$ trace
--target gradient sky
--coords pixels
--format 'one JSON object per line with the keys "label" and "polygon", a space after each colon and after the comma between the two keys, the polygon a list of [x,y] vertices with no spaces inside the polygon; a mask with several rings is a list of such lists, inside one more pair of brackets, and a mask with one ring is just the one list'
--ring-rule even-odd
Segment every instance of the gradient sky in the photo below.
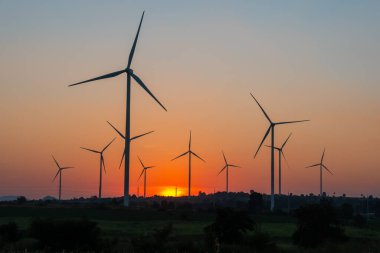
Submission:
{"label": "gradient sky", "polygon": [[[133,142],[131,153],[131,193],[136,193],[141,170],[137,155],[148,165],[158,165],[148,173],[148,195],[159,194],[177,187],[183,192],[187,186],[187,158],[170,162],[172,158],[186,151],[190,128],[193,134],[193,148],[206,162],[193,161],[193,193],[225,190],[225,174],[215,176],[223,166],[222,149],[230,161],[243,167],[230,170],[230,191],[270,191],[270,151],[264,147],[255,160],[253,156],[268,126],[267,121],[249,94],[254,93],[274,121],[310,119],[307,123],[277,127],[276,144],[280,145],[289,133],[294,133],[285,150],[291,168],[283,167],[283,193],[319,193],[319,168],[303,168],[319,161],[322,151],[326,147],[325,163],[334,172],[334,176],[324,174],[325,189],[327,193],[355,195],[366,194],[380,195],[380,102],[378,98],[380,94],[380,1],[121,1],[0,1],[0,195],[23,195],[33,198],[57,194],[57,182],[51,183],[56,170],[51,154],[63,165],[76,167],[63,173],[63,198],[96,195],[98,186],[98,156],[82,150],[80,146],[99,149],[117,135],[106,123],[107,119],[124,131],[125,117],[125,76],[69,88],[69,84],[121,69],[125,66],[142,11],[146,12],[132,67],[168,109],[166,114],[134,81],[132,85],[132,136],[152,129],[157,132]],[[117,170],[124,144],[119,137],[105,154],[107,170],[103,183],[103,196],[122,196],[124,170]]]}

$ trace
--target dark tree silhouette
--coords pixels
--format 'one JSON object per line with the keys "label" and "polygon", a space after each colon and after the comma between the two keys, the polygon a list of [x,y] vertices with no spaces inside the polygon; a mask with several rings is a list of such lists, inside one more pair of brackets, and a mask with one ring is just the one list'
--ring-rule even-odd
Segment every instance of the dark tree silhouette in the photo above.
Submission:
{"label": "dark tree silhouette", "polygon": [[93,222],[86,220],[60,220],[38,219],[33,221],[30,227],[30,236],[39,240],[46,249],[53,250],[92,250],[99,249],[101,245],[100,234],[100,230],[95,222]]}
{"label": "dark tree silhouette", "polygon": [[230,208],[224,208],[218,209],[215,222],[208,226],[204,228],[204,233],[205,231],[207,241],[215,241],[216,238],[219,243],[231,243],[238,242],[242,240],[244,235],[249,231],[254,230],[256,223],[248,216],[247,212],[241,211],[235,211]]}
{"label": "dark tree silhouette", "polygon": [[255,213],[259,213],[263,210],[264,204],[264,202],[262,194],[256,192],[252,190],[249,197],[249,208],[251,212]]}
{"label": "dark tree silhouette", "polygon": [[298,220],[298,226],[297,230],[293,233],[293,239],[294,243],[301,246],[306,248],[315,247],[327,240],[334,241],[344,241],[346,237],[343,230],[340,225],[340,221],[338,218],[337,212],[333,206],[328,202],[322,200],[320,204],[313,204],[301,207],[296,210],[295,214]]}

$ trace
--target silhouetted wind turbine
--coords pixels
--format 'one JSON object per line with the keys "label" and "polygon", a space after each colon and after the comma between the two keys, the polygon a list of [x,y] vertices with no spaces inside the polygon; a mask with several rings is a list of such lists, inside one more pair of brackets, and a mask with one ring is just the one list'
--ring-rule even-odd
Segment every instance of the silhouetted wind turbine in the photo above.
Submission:
{"label": "silhouetted wind turbine", "polygon": [[146,198],[146,176],[147,170],[156,167],[154,166],[145,166],[139,156],[138,158],[142,166],[142,168],[143,168],[138,180],[140,179],[143,174],[144,174],[144,198]]}
{"label": "silhouetted wind turbine", "polygon": [[[121,137],[122,138],[125,140],[126,140],[125,136],[115,127],[109,122],[107,120],[107,122]],[[129,141],[132,141],[133,140],[141,137],[154,132],[155,131],[151,131],[149,132],[135,136],[129,139]],[[124,150],[121,160],[119,167],[120,170],[125,154],[125,150]]]}
{"label": "silhouetted wind turbine", "polygon": [[110,142],[100,151],[95,150],[82,147],[80,148],[94,153],[96,153],[100,155],[100,172],[99,185],[99,189],[98,198],[101,199],[102,197],[102,169],[104,169],[105,174],[106,172],[106,171],[104,159],[103,154],[105,150],[109,147],[116,138],[115,138]]}
{"label": "silhouetted wind turbine", "polygon": [[191,130],[190,132],[190,136],[189,140],[188,151],[172,159],[172,161],[183,156],[187,154],[189,155],[189,163],[188,168],[189,172],[188,179],[188,195],[190,198],[191,194],[191,155],[193,155],[204,162],[206,161],[201,158],[201,157],[194,153],[191,149]]}
{"label": "silhouetted wind turbine", "polygon": [[61,167],[56,160],[52,154],[52,157],[58,168],[58,170],[54,178],[53,179],[53,183],[58,175],[59,173],[59,200],[61,200],[61,194],[62,178],[62,171],[66,169],[75,168],[73,167]]}
{"label": "silhouetted wind turbine", "polygon": [[[279,156],[278,159],[279,159],[278,163],[279,167],[279,195],[281,195],[282,194],[281,189],[281,181],[282,183],[281,174],[281,163],[282,157],[284,158],[286,162],[287,162],[286,158],[283,152],[283,149],[285,146],[290,137],[291,137],[292,133],[290,133],[288,137],[280,148],[276,147],[274,147],[278,152]],[[265,145],[270,148],[272,147],[267,145]]]}
{"label": "silhouetted wind turbine", "polygon": [[228,185],[229,187],[229,167],[235,167],[240,168],[239,166],[231,164],[228,164],[227,160],[223,151],[222,152],[225,163],[225,165],[218,174],[218,175],[224,170],[226,170],[226,190],[227,194],[229,190]]}
{"label": "silhouetted wind turbine", "polygon": [[127,75],[126,112],[126,118],[125,141],[125,153],[124,153],[126,161],[125,162],[124,185],[124,206],[129,206],[129,178],[130,156],[130,142],[127,140],[130,140],[130,116],[131,78],[132,78],[154,99],[166,112],[166,109],[161,103],[153,94],[144,83],[134,72],[131,68],[131,65],[139,35],[140,30],[144,15],[144,12],[143,12],[138,29],[136,36],[134,40],[132,48],[129,55],[127,67],[125,69],[104,75],[84,81],[75,83],[68,86],[72,86],[81,84],[93,81],[115,77],[123,73]]}
{"label": "silhouetted wind turbine", "polygon": [[269,121],[270,125],[263,138],[256,152],[254,157],[256,157],[262,145],[269,133],[270,131],[271,133],[271,183],[271,208],[270,206],[271,211],[273,211],[275,206],[274,197],[274,134],[275,126],[277,125],[281,125],[295,123],[309,121],[309,120],[288,121],[284,122],[272,122],[272,121],[267,114],[256,98],[251,94],[252,98],[254,99],[260,108],[267,119]]}
{"label": "silhouetted wind turbine", "polygon": [[323,151],[323,152],[320,162],[320,163],[305,167],[305,168],[309,168],[319,166],[320,168],[320,197],[322,197],[323,190],[322,179],[322,174],[323,168],[329,172],[329,173],[333,175],[333,174],[323,163],[324,156],[325,152],[325,148]]}

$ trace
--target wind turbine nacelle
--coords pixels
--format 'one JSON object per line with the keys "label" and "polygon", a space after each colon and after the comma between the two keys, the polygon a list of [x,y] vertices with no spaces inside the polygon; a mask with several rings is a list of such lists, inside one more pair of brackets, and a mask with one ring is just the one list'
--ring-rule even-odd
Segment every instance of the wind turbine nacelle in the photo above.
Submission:
{"label": "wind turbine nacelle", "polygon": [[126,67],[125,72],[131,75],[133,74],[133,70],[129,68],[127,68]]}

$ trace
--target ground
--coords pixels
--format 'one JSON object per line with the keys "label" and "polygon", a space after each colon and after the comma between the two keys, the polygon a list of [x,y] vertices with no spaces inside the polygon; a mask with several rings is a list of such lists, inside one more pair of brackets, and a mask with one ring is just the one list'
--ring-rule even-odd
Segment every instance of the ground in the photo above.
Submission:
{"label": "ground", "polygon": [[[9,206],[0,206],[0,225],[12,221],[16,222],[21,229],[26,229],[32,220],[36,218],[71,219],[77,219],[86,218],[92,221],[96,221],[101,229],[103,238],[119,238],[122,242],[125,238],[152,233],[157,229],[164,227],[167,224],[172,224],[174,229],[174,234],[179,237],[194,239],[198,241],[203,241],[203,228],[211,223],[215,217],[213,212],[174,211],[150,209],[145,209],[139,210],[135,209],[128,210],[121,208],[87,207],[31,207]],[[370,222],[365,228],[358,228],[346,225],[345,230],[350,239],[347,243],[340,245],[329,245],[313,250],[304,250],[297,247],[292,243],[291,237],[296,228],[296,222],[295,218],[285,215],[276,215],[268,214],[253,217],[257,222],[260,230],[268,233],[281,251],[286,252],[331,252],[332,249],[335,252],[380,252],[380,221],[375,219]]]}

